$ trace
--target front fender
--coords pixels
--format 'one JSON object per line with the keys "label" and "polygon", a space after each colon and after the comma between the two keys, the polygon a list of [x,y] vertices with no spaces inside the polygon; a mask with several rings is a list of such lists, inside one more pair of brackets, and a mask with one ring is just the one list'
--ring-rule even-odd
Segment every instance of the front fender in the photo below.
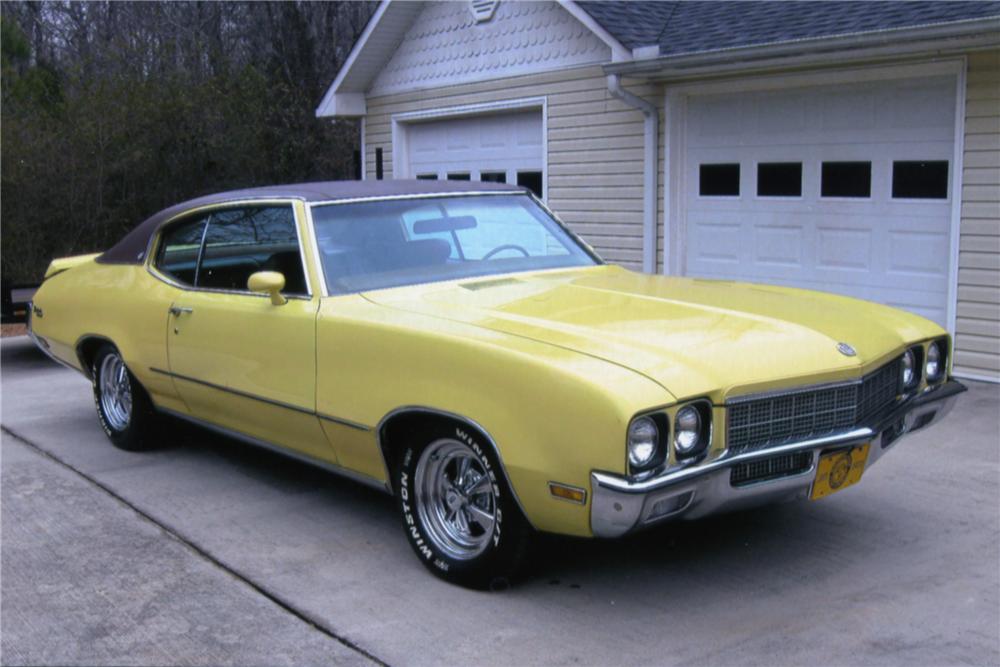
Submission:
{"label": "front fender", "polygon": [[[590,471],[596,469],[625,471],[625,430],[636,411],[671,403],[674,397],[652,380],[614,364],[559,347],[464,324],[378,306],[355,295],[328,299],[321,308],[317,332],[317,412],[374,428],[388,414],[404,406],[420,406],[470,421],[494,441],[507,476],[530,522],[539,530],[577,535],[590,535],[589,519]],[[370,437],[343,432],[346,444],[334,442],[342,465],[385,478],[385,469],[373,429]],[[548,484],[553,481],[588,489],[587,505],[573,504],[552,496]]]}

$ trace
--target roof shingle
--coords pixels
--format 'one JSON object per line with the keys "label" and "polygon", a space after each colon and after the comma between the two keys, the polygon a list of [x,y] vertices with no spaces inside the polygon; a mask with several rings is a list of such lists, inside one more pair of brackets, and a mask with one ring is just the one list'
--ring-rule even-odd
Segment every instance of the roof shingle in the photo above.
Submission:
{"label": "roof shingle", "polygon": [[1000,1],[921,1],[877,0],[862,2],[847,2],[823,0],[756,1],[692,0],[661,2],[599,1],[583,0],[577,3],[626,48],[659,45],[661,55],[679,55],[733,48],[929,25],[1000,16]]}

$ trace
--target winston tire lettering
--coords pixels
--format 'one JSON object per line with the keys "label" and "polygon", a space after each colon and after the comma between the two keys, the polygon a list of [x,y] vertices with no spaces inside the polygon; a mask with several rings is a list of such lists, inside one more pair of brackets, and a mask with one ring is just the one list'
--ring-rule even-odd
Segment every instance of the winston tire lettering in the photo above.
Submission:
{"label": "winston tire lettering", "polygon": [[[441,552],[432,539],[428,538],[427,528],[421,520],[421,510],[416,506],[422,502],[415,487],[414,468],[421,458],[422,448],[406,448],[403,454],[398,478],[399,498],[405,528],[415,549],[421,557],[440,572],[447,572],[455,566],[454,560]],[[495,518],[489,543],[493,549],[499,548],[501,543],[503,514],[500,507],[501,499],[501,490],[496,471],[483,447],[472,434],[461,428],[455,428],[454,438],[472,451],[489,480],[492,493]]]}
{"label": "winston tire lettering", "polygon": [[[410,535],[421,554],[429,560],[435,555],[426,543],[417,526],[417,522],[415,521],[410,503],[408,483],[409,479],[408,473],[404,470],[401,474],[400,479],[400,493],[401,505],[406,525]],[[411,452],[407,451],[407,461]]]}

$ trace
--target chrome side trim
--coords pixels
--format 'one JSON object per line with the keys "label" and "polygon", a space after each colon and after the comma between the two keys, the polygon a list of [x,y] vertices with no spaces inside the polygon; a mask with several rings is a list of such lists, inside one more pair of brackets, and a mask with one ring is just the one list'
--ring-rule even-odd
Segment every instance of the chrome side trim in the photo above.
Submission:
{"label": "chrome side trim", "polygon": [[385,426],[392,418],[405,414],[414,413],[430,414],[445,417],[468,425],[483,435],[499,462],[504,479],[518,507],[528,523],[534,528],[533,524],[518,496],[517,492],[508,475],[498,445],[486,429],[472,419],[448,411],[422,406],[404,406],[395,409],[383,416],[376,427],[376,439],[382,458],[390,490],[392,486],[391,472],[389,468],[387,453],[382,434]]}
{"label": "chrome side trim", "polygon": [[371,431],[372,428],[363,424],[323,413],[319,412],[315,413],[318,418],[324,420],[339,424],[350,428],[362,431]]}
{"label": "chrome side trim", "polygon": [[371,431],[371,427],[349,420],[317,412],[307,408],[264,397],[192,377],[153,367],[150,367],[150,371],[177,379],[193,383],[220,391],[268,404],[336,423],[361,431]]}
{"label": "chrome side trim", "polygon": [[529,191],[526,194],[548,214],[592,259],[600,266],[606,265],[606,263],[593,247],[572,230],[541,198],[537,197],[534,193]]}
{"label": "chrome side trim", "polygon": [[507,190],[468,191],[464,192],[459,191],[432,193],[421,193],[402,195],[386,195],[326,200],[306,201],[308,207],[359,203],[381,201],[421,199],[444,197],[480,196],[516,195],[524,192],[520,190],[513,189]]}
{"label": "chrome side trim", "polygon": [[312,247],[313,259],[315,263],[317,274],[320,280],[320,293],[322,297],[329,297],[328,285],[325,270],[319,250],[319,246],[315,230],[311,206],[307,205],[304,206],[306,215],[306,222],[307,230]]}
{"label": "chrome side trim", "polygon": [[240,432],[216,425],[206,421],[181,413],[166,408],[158,407],[158,411],[222,435],[236,439],[253,446],[271,451],[327,471],[386,493],[391,493],[387,485],[376,479],[355,471],[254,437]]}
{"label": "chrome side trim", "polygon": [[[161,273],[153,265],[146,265],[147,272],[155,278],[175,288],[185,292],[189,292],[211,294],[224,294],[257,298],[270,299],[269,294],[246,291],[211,288],[201,288],[183,284],[176,281]],[[287,299],[292,300],[311,301],[313,296],[299,295],[283,294]]]}
{"label": "chrome side trim", "polygon": [[239,390],[219,385],[211,382],[165,370],[154,367],[150,367],[149,371],[207,387],[242,397],[272,405],[305,414],[315,416],[315,412],[309,409],[249,393]]}
{"label": "chrome side trim", "polygon": [[301,230],[302,224],[307,224],[305,220],[300,219],[293,203],[292,207],[297,241],[299,250],[299,256],[305,282],[307,294],[311,300],[314,294],[312,287],[312,283],[306,260],[306,248],[303,242]]}

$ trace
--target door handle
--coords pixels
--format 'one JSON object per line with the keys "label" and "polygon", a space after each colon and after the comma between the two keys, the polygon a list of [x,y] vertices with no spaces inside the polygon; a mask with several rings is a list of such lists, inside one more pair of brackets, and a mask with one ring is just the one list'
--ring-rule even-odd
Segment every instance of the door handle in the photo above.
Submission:
{"label": "door handle", "polygon": [[169,310],[170,314],[175,316],[179,316],[186,313],[189,314],[193,313],[193,308],[189,307],[171,306]]}

